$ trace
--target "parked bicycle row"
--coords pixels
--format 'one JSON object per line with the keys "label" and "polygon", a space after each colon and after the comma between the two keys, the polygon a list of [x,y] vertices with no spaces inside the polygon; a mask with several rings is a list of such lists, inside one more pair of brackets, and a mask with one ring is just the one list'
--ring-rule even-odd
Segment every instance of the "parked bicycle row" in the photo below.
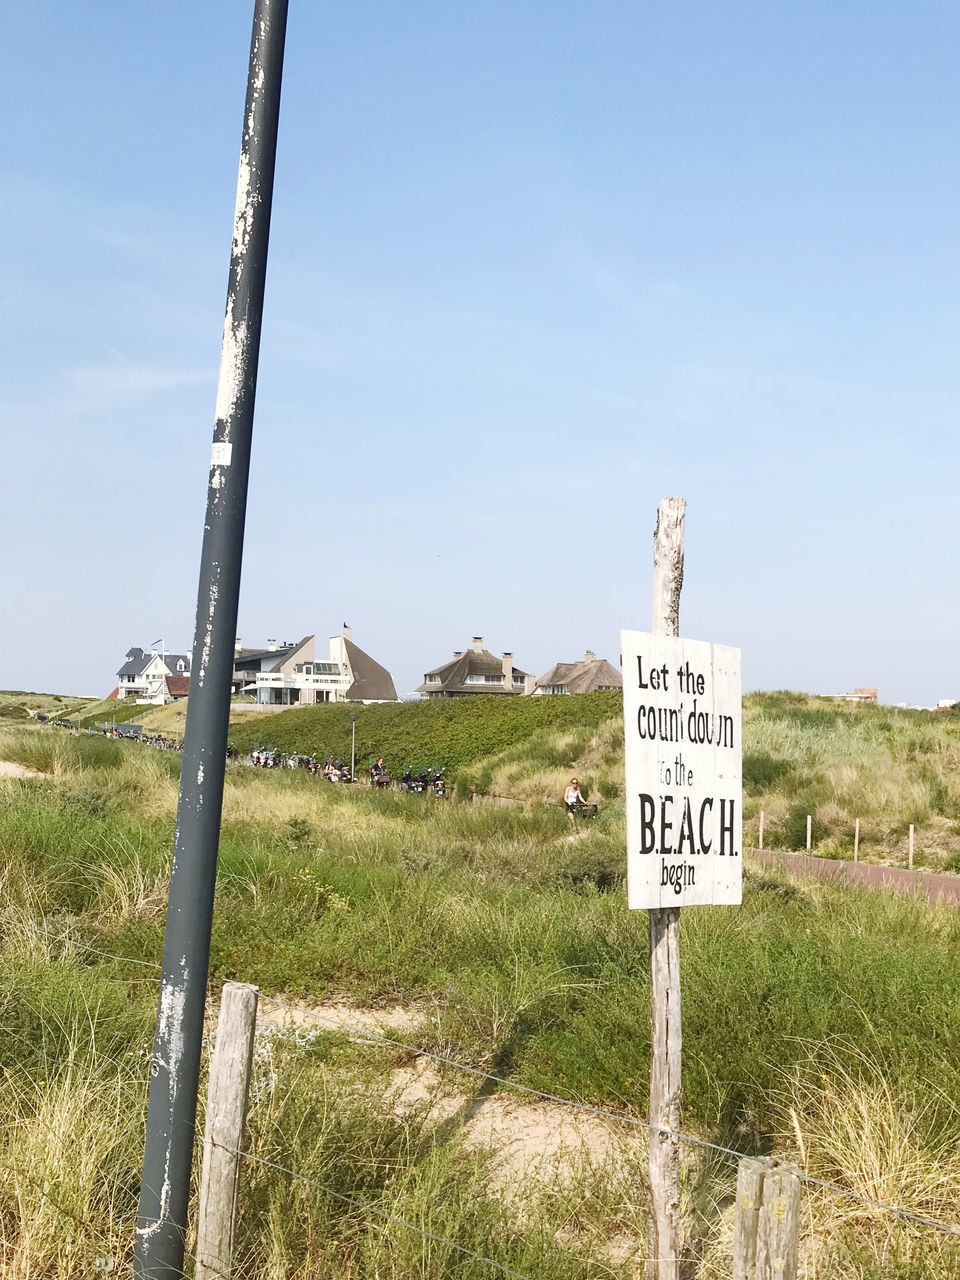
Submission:
{"label": "parked bicycle row", "polygon": [[[352,768],[340,755],[323,757],[301,753],[282,752],[273,747],[255,744],[248,758],[230,743],[226,751],[227,760],[247,760],[255,767],[270,769],[302,769],[335,784],[356,782]],[[376,789],[387,789],[397,780],[402,792],[416,794],[430,793],[440,798],[446,795],[445,773],[443,767],[405,766],[398,780],[391,777],[381,756],[368,769],[369,783]],[[133,740],[156,749],[183,751],[182,739],[145,732],[141,726],[129,723],[88,726],[85,732],[111,739]],[[39,721],[78,732],[77,726],[65,720],[37,716]]]}

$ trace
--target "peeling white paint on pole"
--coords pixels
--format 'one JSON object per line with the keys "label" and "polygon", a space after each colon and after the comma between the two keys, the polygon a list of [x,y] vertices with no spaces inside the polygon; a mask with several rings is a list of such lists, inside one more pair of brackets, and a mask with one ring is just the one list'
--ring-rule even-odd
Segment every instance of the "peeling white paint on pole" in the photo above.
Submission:
{"label": "peeling white paint on pole", "polygon": [[198,590],[190,714],[185,735],[149,1105],[134,1270],[135,1280],[165,1280],[182,1273],[186,1234],[216,869],[219,839],[245,515],[276,148],[287,0],[256,0],[237,187],[230,262]]}

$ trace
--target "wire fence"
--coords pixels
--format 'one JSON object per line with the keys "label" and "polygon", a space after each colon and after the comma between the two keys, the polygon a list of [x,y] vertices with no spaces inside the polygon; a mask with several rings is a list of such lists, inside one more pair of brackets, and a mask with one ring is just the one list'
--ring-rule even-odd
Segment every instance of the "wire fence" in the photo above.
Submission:
{"label": "wire fence", "polygon": [[[756,1152],[744,1151],[682,1131],[671,1130],[631,1115],[591,1105],[576,1099],[539,1089],[374,1030],[329,1017],[323,1010],[296,1005],[258,989],[259,1000],[292,1014],[300,1022],[315,1022],[322,1030],[344,1033],[357,1041],[385,1047],[428,1060],[478,1080],[570,1110],[604,1120],[611,1125],[628,1127],[738,1161]],[[395,1224],[517,1280],[531,1280],[527,1276],[487,1256],[376,1206],[337,1190],[297,1170],[242,1148],[222,1147],[242,1159],[296,1179],[323,1194],[380,1221]],[[898,1205],[885,1202],[800,1170],[797,1175],[807,1185],[946,1236],[960,1237],[960,1226],[941,1222]],[[65,933],[48,933],[47,940],[111,961],[160,971],[159,962],[116,954]],[[103,1231],[64,1206],[28,1177],[39,1193],[64,1214],[103,1238]],[[0,1163],[0,1170],[16,1174],[18,1170]]]}

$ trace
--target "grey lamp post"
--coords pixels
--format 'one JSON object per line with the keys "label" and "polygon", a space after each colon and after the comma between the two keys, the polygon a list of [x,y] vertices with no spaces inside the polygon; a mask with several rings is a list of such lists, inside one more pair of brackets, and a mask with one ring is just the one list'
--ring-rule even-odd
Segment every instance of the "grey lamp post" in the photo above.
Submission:
{"label": "grey lamp post", "polygon": [[357,714],[350,714],[352,733],[351,760],[351,780],[355,782],[355,743]]}

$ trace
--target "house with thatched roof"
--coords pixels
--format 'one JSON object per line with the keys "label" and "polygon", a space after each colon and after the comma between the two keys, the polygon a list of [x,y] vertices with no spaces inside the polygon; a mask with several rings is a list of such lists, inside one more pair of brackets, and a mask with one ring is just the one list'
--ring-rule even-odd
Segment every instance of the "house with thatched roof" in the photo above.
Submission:
{"label": "house with thatched roof", "polygon": [[587,650],[583,661],[575,663],[558,663],[538,680],[533,691],[534,696],[548,694],[577,694],[603,690],[618,690],[622,688],[622,675],[618,669],[604,659],[599,659],[593,651]]}
{"label": "house with thatched roof", "polygon": [[416,691],[423,697],[430,699],[468,696],[479,694],[492,694],[506,696],[517,696],[531,691],[534,683],[532,676],[514,666],[512,653],[504,653],[501,658],[484,649],[482,637],[474,637],[471,649],[454,652],[453,659],[425,674],[423,683]]}

